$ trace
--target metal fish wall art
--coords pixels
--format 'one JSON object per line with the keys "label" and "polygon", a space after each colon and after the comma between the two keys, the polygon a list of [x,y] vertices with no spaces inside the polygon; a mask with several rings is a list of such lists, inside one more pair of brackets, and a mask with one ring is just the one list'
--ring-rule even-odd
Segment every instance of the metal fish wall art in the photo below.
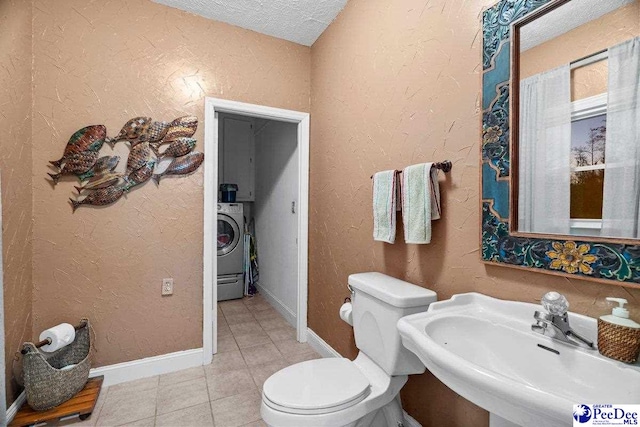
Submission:
{"label": "metal fish wall art", "polygon": [[93,192],[80,201],[77,200],[69,199],[72,206],[73,212],[82,205],[104,206],[115,202],[122,197],[125,191],[123,186],[114,186],[98,189]]}
{"label": "metal fish wall art", "polygon": [[170,127],[170,123],[166,122],[158,122],[156,121],[151,124],[138,138],[129,141],[133,147],[134,146],[142,142],[147,142],[154,143],[159,141],[163,139]]}
{"label": "metal fish wall art", "polygon": [[98,152],[90,151],[85,151],[83,152],[70,154],[66,159],[60,172],[56,174],[47,173],[52,179],[55,185],[57,184],[61,176],[66,175],[79,174],[83,174],[89,171],[95,164],[98,158],[99,154]]}
{"label": "metal fish wall art", "polygon": [[149,160],[146,165],[130,173],[126,178],[125,192],[129,190],[134,187],[140,185],[148,181],[152,177],[157,161],[155,160]]}
{"label": "metal fish wall art", "polygon": [[126,172],[127,175],[136,170],[142,167],[147,164],[151,157],[151,151],[149,142],[145,142],[139,144],[132,147],[128,156]]}
{"label": "metal fish wall art", "polygon": [[96,190],[102,188],[108,187],[119,183],[119,182],[124,176],[123,174],[115,172],[109,172],[105,174],[97,177],[96,177],[87,183],[83,186],[74,186],[79,195],[83,190]]}
{"label": "metal fish wall art", "polygon": [[126,140],[131,141],[138,139],[141,135],[147,132],[147,130],[151,124],[151,117],[135,117],[126,122],[120,131],[115,137],[111,138],[107,138],[107,142],[113,147],[118,141]]}
{"label": "metal fish wall art", "polygon": [[195,133],[195,129],[188,127],[181,126],[177,127],[171,127],[164,138],[160,141],[155,142],[150,145],[156,154],[159,153],[159,149],[161,145],[172,142],[180,138],[187,138],[191,137]]}
{"label": "metal fish wall art", "polygon": [[70,138],[66,146],[62,157],[58,160],[48,162],[59,169],[64,162],[70,155],[87,151],[99,151],[106,138],[106,127],[103,125],[92,125],[83,128],[75,132]]}
{"label": "metal fish wall art", "polygon": [[187,127],[191,128],[195,131],[197,128],[198,124],[198,120],[196,116],[183,116],[177,118],[173,120],[170,124],[171,127]]}
{"label": "metal fish wall art", "polygon": [[165,151],[158,156],[160,159],[168,157],[180,157],[185,155],[191,152],[194,148],[196,144],[196,140],[192,138],[182,137],[184,138],[178,138],[172,142],[170,144]]}
{"label": "metal fish wall art", "polygon": [[118,164],[120,159],[120,156],[105,156],[99,158],[91,169],[85,173],[78,175],[78,179],[81,181],[84,181],[90,178],[101,174],[105,172],[109,172],[113,171]]}
{"label": "metal fish wall art", "polygon": [[160,142],[160,144],[168,143],[173,141],[178,138],[185,137],[190,137],[194,134],[197,129],[198,123],[197,117],[193,116],[184,116],[175,119],[171,122],[166,134]]}
{"label": "metal fish wall art", "polygon": [[157,185],[159,185],[161,178],[166,175],[186,175],[197,170],[204,160],[204,154],[199,152],[195,152],[176,158],[169,165],[166,170],[159,174],[153,175],[153,178]]}
{"label": "metal fish wall art", "polygon": [[[158,185],[164,175],[187,175],[197,170],[203,162],[205,154],[193,151],[197,142],[193,137],[197,129],[198,119],[194,116],[181,116],[169,122],[161,121],[154,121],[149,117],[140,116],[127,121],[118,134],[112,138],[107,137],[107,131],[104,125],[94,125],[83,128],[75,132],[68,141],[62,157],[58,160],[49,162],[58,169],[58,173],[48,174],[56,185],[62,175],[75,175],[81,184],[74,187],[78,194],[87,194],[80,200],[70,199],[73,212],[80,206],[105,206],[115,202],[128,192],[153,178]],[[125,173],[115,171],[121,158],[116,155],[99,156],[105,141],[113,147],[118,141],[129,141],[129,151]],[[154,173],[161,159],[172,159],[168,167],[159,174]],[[158,149],[164,144],[170,144],[161,154]]]}

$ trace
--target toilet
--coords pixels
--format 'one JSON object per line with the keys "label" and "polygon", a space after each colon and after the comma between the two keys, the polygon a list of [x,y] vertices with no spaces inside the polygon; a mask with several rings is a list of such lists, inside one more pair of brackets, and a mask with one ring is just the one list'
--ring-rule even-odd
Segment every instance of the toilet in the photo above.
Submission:
{"label": "toilet", "polygon": [[402,317],[427,310],[429,305],[437,300],[436,293],[432,291],[377,272],[350,274],[348,282],[352,290],[353,324],[356,345],[360,352],[354,361],[343,358],[329,358],[307,361],[284,368],[267,379],[263,386],[261,413],[264,422],[271,427],[341,427],[402,427],[404,420],[399,393],[410,375],[423,373],[426,367],[415,355],[404,347],[396,327],[397,321]]}

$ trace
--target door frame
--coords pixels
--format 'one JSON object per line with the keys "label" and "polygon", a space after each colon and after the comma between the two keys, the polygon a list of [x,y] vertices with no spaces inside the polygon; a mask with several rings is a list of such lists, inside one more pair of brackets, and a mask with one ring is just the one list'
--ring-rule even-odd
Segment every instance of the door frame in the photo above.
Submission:
{"label": "door frame", "polygon": [[3,225],[2,216],[2,202],[1,181],[0,184],[0,426],[7,425],[13,415],[7,413],[6,394],[6,383],[7,379],[5,375],[5,349],[6,341],[5,343],[4,298],[3,276],[4,272],[3,245],[2,226]]}
{"label": "door frame", "polygon": [[211,363],[213,354],[217,353],[217,310],[213,310],[213,302],[217,300],[217,270],[215,242],[217,208],[218,168],[218,130],[219,126],[218,113],[228,113],[297,124],[299,178],[298,199],[298,228],[297,232],[298,248],[298,279],[296,325],[298,342],[307,342],[308,261],[308,223],[309,201],[309,113],[245,103],[210,97],[205,97],[205,127],[204,194],[203,303],[203,364]]}

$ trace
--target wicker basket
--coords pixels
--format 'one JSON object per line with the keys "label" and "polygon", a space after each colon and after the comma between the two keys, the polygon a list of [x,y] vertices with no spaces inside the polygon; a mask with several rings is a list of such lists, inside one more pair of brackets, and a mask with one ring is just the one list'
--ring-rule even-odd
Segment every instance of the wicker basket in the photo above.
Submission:
{"label": "wicker basket", "polygon": [[605,356],[614,359],[627,363],[633,363],[637,360],[640,353],[640,329],[636,329],[618,325],[603,321],[598,318],[598,348],[600,353]]}
{"label": "wicker basket", "polygon": [[[27,352],[23,357],[23,372],[27,401],[34,410],[43,411],[53,408],[72,398],[84,387],[88,379],[90,367],[90,351],[92,347],[90,329],[90,325],[87,319],[83,319],[84,326],[76,331],[75,339],[71,344],[51,353],[45,353],[36,348],[33,343],[25,343],[24,348]],[[72,368],[64,370],[61,368],[76,364]]]}

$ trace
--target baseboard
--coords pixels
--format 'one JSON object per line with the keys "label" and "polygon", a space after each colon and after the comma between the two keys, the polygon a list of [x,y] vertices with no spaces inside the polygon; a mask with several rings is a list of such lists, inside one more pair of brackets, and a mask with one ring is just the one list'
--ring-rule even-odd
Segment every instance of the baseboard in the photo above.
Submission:
{"label": "baseboard", "polygon": [[6,415],[6,421],[7,425],[11,422],[24,402],[26,401],[26,394],[24,390],[23,390],[13,403],[10,406],[7,410]]}
{"label": "baseboard", "polygon": [[[332,347],[317,334],[309,328],[307,330],[307,343],[318,353],[324,358],[339,357],[344,357]],[[421,424],[412,417],[405,411],[403,409],[404,415],[404,427],[422,427]]]}
{"label": "baseboard", "polygon": [[197,366],[202,366],[203,362],[203,348],[182,351],[125,362],[91,369],[90,373],[90,377],[105,375],[103,386],[109,386],[125,382],[148,377],[165,374]]}
{"label": "baseboard", "polygon": [[274,294],[264,287],[257,284],[256,286],[259,292],[274,308],[278,313],[282,315],[289,324],[295,328],[297,327],[296,313],[290,309],[278,298]]}
{"label": "baseboard", "polygon": [[337,357],[343,357],[343,356],[322,339],[322,338],[309,328],[307,330],[307,343],[319,354],[324,358]]}
{"label": "baseboard", "polygon": [[422,425],[405,411],[403,409],[404,417],[404,427],[422,427]]}
{"label": "baseboard", "polygon": [[[173,372],[197,366],[202,366],[203,362],[203,348],[182,351],[125,362],[91,369],[89,376],[93,377],[104,375],[104,379],[103,386],[109,386],[129,381]],[[6,415],[7,424],[11,422],[26,399],[26,395],[24,390],[8,409]]]}

